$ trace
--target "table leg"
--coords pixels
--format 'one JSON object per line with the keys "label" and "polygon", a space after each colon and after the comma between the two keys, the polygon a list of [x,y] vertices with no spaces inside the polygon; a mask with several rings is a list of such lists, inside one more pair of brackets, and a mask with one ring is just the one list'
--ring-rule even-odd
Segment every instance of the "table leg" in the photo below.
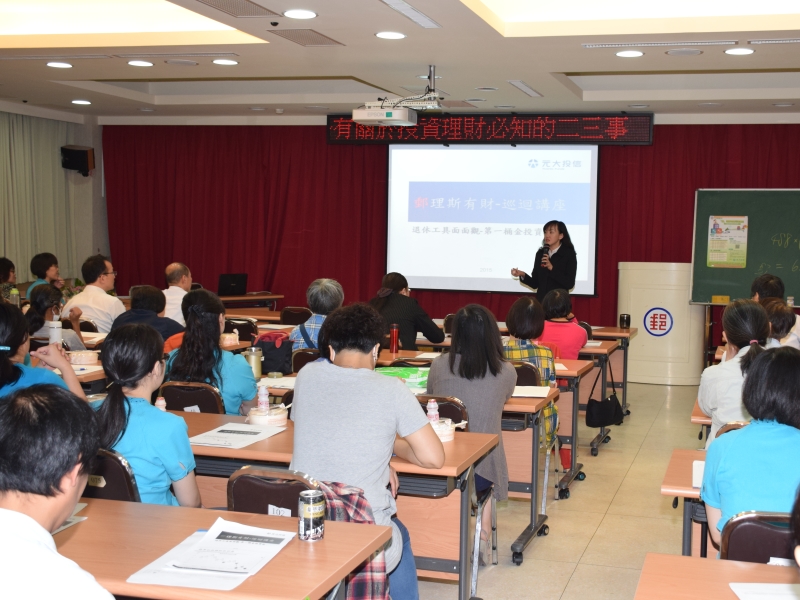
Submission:
{"label": "table leg", "polygon": [[[534,537],[538,535],[547,535],[549,528],[543,528],[547,519],[546,514],[538,514],[538,475],[539,449],[542,423],[541,418],[541,410],[533,416],[532,436],[533,440],[531,478],[531,496],[530,523],[522,532],[511,546],[512,554],[512,560],[517,566],[522,563],[522,553]],[[542,491],[543,499],[547,492],[545,485]],[[545,506],[544,500],[541,505]]]}
{"label": "table leg", "polygon": [[569,498],[569,485],[576,477],[580,480],[585,479],[585,475],[581,470],[583,465],[577,462],[578,434],[579,393],[579,377],[569,378],[568,391],[572,391],[573,397],[572,430],[572,435],[562,439],[567,443],[571,444],[571,463],[570,468],[562,477],[558,484],[559,490],[559,499],[565,499]]}
{"label": "table leg", "polygon": [[630,415],[629,405],[627,401],[628,373],[628,354],[630,342],[629,338],[623,338],[619,341],[623,352],[623,368],[622,381],[623,401],[622,406],[624,415]]}
{"label": "table leg", "polygon": [[458,595],[459,600],[469,600],[470,588],[470,542],[473,537],[470,530],[471,499],[474,492],[474,466],[470,466],[468,470],[463,476],[459,487],[461,492],[459,539],[459,572]]}
{"label": "table leg", "polygon": [[682,556],[691,556],[692,536],[692,500],[689,498],[684,498],[683,517],[682,549]]}
{"label": "table leg", "polygon": [[[610,438],[609,432],[607,431],[605,427],[601,427],[599,432],[590,443],[591,452],[592,456],[596,456],[599,452],[599,448],[602,443],[606,443]],[[602,384],[601,389],[601,401],[607,397],[607,372],[609,361],[609,356],[599,356],[598,360],[600,364]]]}

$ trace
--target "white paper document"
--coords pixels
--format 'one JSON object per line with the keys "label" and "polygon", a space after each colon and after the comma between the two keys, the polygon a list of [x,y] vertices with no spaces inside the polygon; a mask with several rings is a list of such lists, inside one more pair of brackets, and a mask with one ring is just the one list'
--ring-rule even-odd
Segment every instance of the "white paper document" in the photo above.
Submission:
{"label": "white paper document", "polygon": [[64,530],[73,525],[85,520],[89,517],[79,517],[75,515],[88,505],[85,503],[77,503],[73,512],[71,516],[65,520],[63,524],[52,533],[54,535]]}
{"label": "white paper document", "polygon": [[800,584],[776,584],[754,583],[729,583],[730,587],[740,600],[800,600]]}
{"label": "white paper document", "polygon": [[97,342],[105,339],[108,333],[91,332],[81,332],[81,335],[84,340],[96,343]]}
{"label": "white paper document", "polygon": [[[79,376],[88,374],[93,372],[102,371],[103,367],[100,365],[73,365],[72,367],[75,374]],[[54,373],[58,375],[63,375],[59,369],[54,369]]]}
{"label": "white paper document", "polygon": [[587,341],[584,346],[584,347],[591,348],[599,347],[603,344],[599,341]]}
{"label": "white paper document", "polygon": [[560,371],[559,370],[563,371],[567,370],[566,366],[563,365],[563,364],[556,362],[554,366],[555,366],[556,371]]}
{"label": "white paper document", "polygon": [[693,488],[698,488],[702,487],[702,483],[704,474],[705,461],[700,461],[694,460],[692,467],[692,484]]}
{"label": "white paper document", "polygon": [[291,329],[292,327],[285,324],[260,324],[257,329],[270,330],[280,330]]}
{"label": "white paper document", "polygon": [[283,377],[279,378],[266,378],[267,384],[266,384],[269,388],[286,389],[294,389],[296,380],[296,377]]}
{"label": "white paper document", "polygon": [[263,426],[240,423],[228,423],[205,433],[189,438],[192,445],[223,447],[234,449],[240,449],[257,442],[264,440],[285,430],[286,427]]}
{"label": "white paper document", "polygon": [[433,352],[424,352],[409,360],[420,359],[434,359],[439,357],[443,355],[441,353]]}
{"label": "white paper document", "polygon": [[550,388],[543,386],[516,386],[512,395],[514,397],[525,397],[544,398],[548,395]]}

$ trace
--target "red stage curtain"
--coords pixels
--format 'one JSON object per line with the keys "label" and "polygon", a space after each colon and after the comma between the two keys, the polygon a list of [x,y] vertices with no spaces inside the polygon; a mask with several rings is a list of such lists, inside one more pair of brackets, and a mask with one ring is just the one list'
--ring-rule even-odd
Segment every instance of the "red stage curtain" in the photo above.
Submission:
{"label": "red stage curtain", "polygon": [[[337,278],[345,288],[346,302],[369,299],[379,287],[385,264],[387,177],[387,148],[383,146],[327,146],[324,127],[211,127],[105,126],[103,136],[110,240],[120,293],[137,283],[163,284],[163,268],[173,260],[187,263],[195,279],[214,291],[219,273],[248,271],[250,291],[267,289],[286,294],[284,305],[303,305],[308,282],[322,276]],[[594,324],[615,324],[617,311],[617,264],[622,261],[683,262],[691,261],[694,197],[696,188],[800,188],[799,125],[792,125],[655,126],[653,146],[600,147],[597,298],[575,297],[575,314]],[[502,321],[517,294],[413,291],[423,307],[436,318],[474,301],[485,305]]]}

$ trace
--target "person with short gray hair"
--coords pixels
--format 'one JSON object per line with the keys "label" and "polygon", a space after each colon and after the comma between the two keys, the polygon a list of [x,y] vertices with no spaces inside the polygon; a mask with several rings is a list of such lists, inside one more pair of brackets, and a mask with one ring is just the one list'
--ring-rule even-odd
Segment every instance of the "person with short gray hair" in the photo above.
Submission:
{"label": "person with short gray hair", "polygon": [[308,306],[312,313],[311,317],[304,323],[294,328],[290,334],[290,339],[293,343],[293,350],[308,348],[317,350],[319,331],[328,314],[342,305],[344,298],[343,288],[336,279],[322,278],[314,280],[309,286],[306,293]]}

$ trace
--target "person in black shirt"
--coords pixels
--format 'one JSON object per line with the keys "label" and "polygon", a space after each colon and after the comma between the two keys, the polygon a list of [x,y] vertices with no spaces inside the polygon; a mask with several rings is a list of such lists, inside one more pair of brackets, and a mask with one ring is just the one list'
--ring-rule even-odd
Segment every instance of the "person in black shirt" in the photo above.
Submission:
{"label": "person in black shirt", "polygon": [[548,292],[555,289],[563,289],[569,291],[574,288],[577,268],[577,262],[576,253],[565,224],[560,221],[550,221],[544,225],[544,244],[548,245],[550,249],[540,248],[536,254],[534,266],[530,275],[515,268],[511,268],[511,276],[520,278],[521,283],[536,290],[536,296],[541,301]]}
{"label": "person in black shirt", "polygon": [[379,312],[386,322],[385,333],[389,334],[389,326],[396,323],[399,327],[399,339],[401,348],[405,350],[416,350],[416,335],[419,330],[430,342],[439,343],[445,340],[445,335],[442,329],[434,323],[424,310],[420,307],[415,299],[411,298],[407,280],[402,274],[392,272],[384,276],[381,289],[377,293],[376,297],[368,302]]}
{"label": "person in black shirt", "polygon": [[166,298],[163,292],[154,286],[141,285],[131,288],[131,309],[123,313],[114,320],[111,329],[113,331],[125,324],[146,324],[152,326],[161,335],[163,340],[167,340],[171,336],[184,331],[184,327],[172,319],[163,316],[166,305]]}

